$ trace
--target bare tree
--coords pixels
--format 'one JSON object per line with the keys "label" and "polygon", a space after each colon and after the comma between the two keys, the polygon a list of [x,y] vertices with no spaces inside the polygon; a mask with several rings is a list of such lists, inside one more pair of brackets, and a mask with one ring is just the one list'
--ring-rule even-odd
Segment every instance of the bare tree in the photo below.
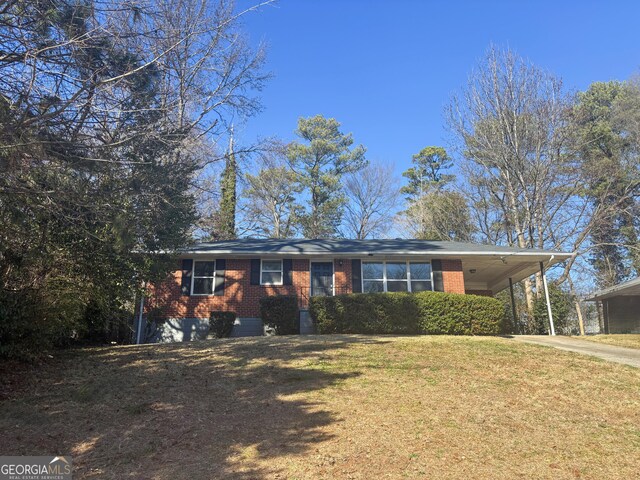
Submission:
{"label": "bare tree", "polygon": [[[462,169],[470,186],[478,193],[476,205],[478,219],[488,222],[479,229],[492,241],[496,240],[522,248],[556,248],[574,251],[584,244],[593,225],[600,213],[592,210],[587,200],[580,193],[581,185],[580,168],[572,147],[567,115],[573,98],[565,92],[560,79],[532,65],[512,52],[491,48],[478,69],[473,72],[463,93],[454,97],[448,109],[448,120],[464,158]],[[532,313],[535,293],[533,283],[528,279],[524,283],[528,309]],[[568,275],[575,257],[565,263],[564,276]],[[536,291],[541,292],[541,280],[536,276]]]}
{"label": "bare tree", "polygon": [[342,232],[345,237],[359,239],[374,238],[382,235],[392,227],[393,219],[399,204],[400,193],[398,179],[394,176],[393,165],[371,164],[346,176],[343,182],[344,193],[346,197],[345,209]]}
{"label": "bare tree", "polygon": [[[163,93],[158,108],[179,130],[194,131],[199,135],[225,133],[230,124],[236,116],[248,116],[260,110],[255,96],[269,76],[261,71],[264,61],[264,49],[260,46],[256,51],[248,45],[239,28],[239,18],[249,11],[270,3],[266,0],[242,11],[235,11],[235,2],[228,0],[157,0],[144,4],[139,21],[130,24],[134,34],[132,38],[142,55],[154,58],[154,68]],[[136,35],[141,29],[145,34]]]}
{"label": "bare tree", "polygon": [[[251,114],[258,109],[255,94],[268,76],[260,72],[264,57],[263,49],[253,50],[246,44],[238,28],[238,19],[245,13],[269,2],[265,2],[238,13],[231,0],[137,0],[125,2],[110,0],[91,3],[44,0],[30,2],[19,0],[6,3],[0,12],[0,43],[3,47],[0,57],[0,100],[6,107],[18,112],[9,124],[3,124],[3,150],[16,153],[42,139],[26,139],[24,134],[46,130],[59,133],[46,139],[46,145],[59,144],[61,149],[76,141],[83,141],[85,160],[110,161],[104,150],[121,149],[139,137],[155,138],[164,143],[181,140],[189,133],[206,134],[213,131],[220,133],[229,118],[237,114]],[[131,128],[132,122],[144,114],[147,129]]]}
{"label": "bare tree", "polygon": [[241,202],[242,226],[246,233],[261,237],[274,238],[291,238],[297,233],[300,208],[296,201],[303,187],[297,181],[297,176],[289,167],[282,153],[282,148],[275,147],[271,148],[261,156],[259,170],[255,175],[245,174],[246,187],[243,191]]}

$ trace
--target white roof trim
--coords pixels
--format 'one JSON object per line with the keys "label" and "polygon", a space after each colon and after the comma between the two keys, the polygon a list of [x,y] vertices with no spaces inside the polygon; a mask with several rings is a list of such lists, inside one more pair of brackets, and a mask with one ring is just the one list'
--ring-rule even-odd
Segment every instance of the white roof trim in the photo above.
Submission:
{"label": "white roof trim", "polygon": [[564,259],[572,257],[572,253],[545,251],[528,251],[508,252],[492,251],[484,252],[454,251],[440,252],[432,250],[426,251],[405,251],[383,252],[334,252],[330,251],[308,252],[272,251],[265,251],[239,252],[228,250],[202,250],[200,251],[178,252],[158,252],[161,253],[177,253],[181,256],[202,255],[221,255],[246,256],[246,257],[267,255],[272,256],[358,256],[364,257],[371,256],[434,256],[438,257],[483,256],[496,256],[501,257],[524,256],[546,257],[553,256],[559,259]]}
{"label": "white roof trim", "polygon": [[640,286],[640,278],[635,278],[637,279],[630,280],[595,292],[587,301],[594,301],[598,300],[612,297],[618,295],[624,295],[626,291]]}

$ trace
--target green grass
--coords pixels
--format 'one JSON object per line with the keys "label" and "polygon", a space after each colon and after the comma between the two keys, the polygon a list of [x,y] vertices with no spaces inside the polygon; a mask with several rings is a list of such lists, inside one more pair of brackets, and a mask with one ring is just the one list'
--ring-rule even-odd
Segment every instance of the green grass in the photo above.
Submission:
{"label": "green grass", "polygon": [[500,338],[356,336],[318,336],[216,340],[188,344],[99,348],[64,354],[49,364],[22,372],[24,384],[0,402],[0,441],[6,455],[72,454],[76,479],[95,478],[211,479],[324,478],[566,479],[638,478],[640,449],[640,370],[595,359]]}

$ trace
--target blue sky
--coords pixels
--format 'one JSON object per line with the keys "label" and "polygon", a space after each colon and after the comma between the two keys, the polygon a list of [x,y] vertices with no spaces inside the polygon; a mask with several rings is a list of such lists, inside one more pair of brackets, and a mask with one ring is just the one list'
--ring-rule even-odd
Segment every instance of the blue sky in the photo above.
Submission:
{"label": "blue sky", "polygon": [[[292,141],[298,117],[320,114],[338,119],[346,132],[353,132],[355,141],[367,147],[369,160],[394,163],[399,174],[409,166],[412,154],[429,145],[446,145],[447,133],[443,118],[443,109],[452,94],[463,86],[469,73],[491,43],[511,48],[534,63],[560,76],[570,90],[583,90],[592,82],[627,78],[640,71],[640,1],[448,1],[282,0],[244,18],[245,28],[252,42],[265,42],[268,46],[267,68],[274,75],[261,95],[264,111],[246,122],[239,132],[240,140],[248,143],[259,137],[277,136]],[[238,7],[250,5],[254,1],[240,0]]]}

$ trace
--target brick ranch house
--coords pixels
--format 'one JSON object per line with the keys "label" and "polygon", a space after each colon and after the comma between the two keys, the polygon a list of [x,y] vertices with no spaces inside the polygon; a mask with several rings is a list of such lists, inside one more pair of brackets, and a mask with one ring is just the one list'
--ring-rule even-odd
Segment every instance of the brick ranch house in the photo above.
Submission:
{"label": "brick ranch house", "polygon": [[259,299],[272,295],[298,295],[301,308],[301,333],[311,333],[313,328],[306,309],[309,296],[370,292],[412,292],[431,290],[461,294],[492,295],[537,272],[571,256],[567,253],[455,242],[401,239],[368,240],[241,239],[198,244],[176,252],[179,259],[175,269],[163,283],[150,287],[144,310],[154,310],[156,318],[161,319],[155,337],[156,341],[185,341],[206,335],[210,311],[231,311],[237,315],[233,336],[262,335],[264,331],[259,312]]}

